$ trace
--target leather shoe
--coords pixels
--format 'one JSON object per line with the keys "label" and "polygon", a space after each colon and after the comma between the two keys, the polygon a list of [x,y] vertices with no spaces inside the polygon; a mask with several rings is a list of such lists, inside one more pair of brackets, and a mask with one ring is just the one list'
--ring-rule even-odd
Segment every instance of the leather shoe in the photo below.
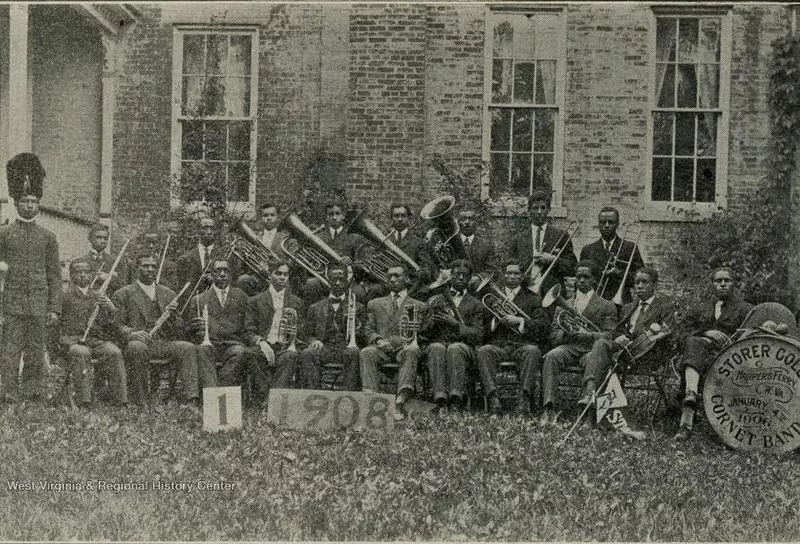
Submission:
{"label": "leather shoe", "polygon": [[687,441],[691,437],[692,433],[692,429],[689,428],[683,425],[681,425],[676,433],[673,438],[674,441]]}
{"label": "leather shoe", "polygon": [[503,409],[501,401],[498,397],[493,395],[489,400],[489,410],[491,414],[498,415],[502,414]]}

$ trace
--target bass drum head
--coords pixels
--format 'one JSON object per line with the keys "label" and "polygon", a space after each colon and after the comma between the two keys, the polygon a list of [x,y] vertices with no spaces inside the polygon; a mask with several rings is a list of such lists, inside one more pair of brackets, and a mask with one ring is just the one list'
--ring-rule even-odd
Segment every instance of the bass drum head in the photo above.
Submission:
{"label": "bass drum head", "polygon": [[735,449],[746,450],[761,450],[774,453],[788,452],[800,446],[800,342],[786,337],[759,334],[744,338],[727,347],[717,356],[706,375],[703,391],[704,408],[709,422],[724,443]]}

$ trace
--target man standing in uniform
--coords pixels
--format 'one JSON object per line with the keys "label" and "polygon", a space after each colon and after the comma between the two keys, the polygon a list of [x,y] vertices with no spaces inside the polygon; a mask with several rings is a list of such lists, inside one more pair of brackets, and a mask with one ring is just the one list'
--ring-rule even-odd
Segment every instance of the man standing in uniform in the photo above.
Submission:
{"label": "man standing in uniform", "polygon": [[33,399],[38,397],[43,371],[47,327],[57,324],[61,308],[62,282],[56,237],[53,233],[36,224],[35,218],[38,213],[45,172],[37,156],[31,153],[20,153],[7,163],[7,173],[9,196],[14,199],[19,217],[16,221],[0,230],[0,261],[7,263],[8,269],[3,297],[4,326],[2,348],[2,398],[8,402],[16,402],[19,397],[18,372],[20,357],[23,353],[25,362],[22,375],[23,396]]}

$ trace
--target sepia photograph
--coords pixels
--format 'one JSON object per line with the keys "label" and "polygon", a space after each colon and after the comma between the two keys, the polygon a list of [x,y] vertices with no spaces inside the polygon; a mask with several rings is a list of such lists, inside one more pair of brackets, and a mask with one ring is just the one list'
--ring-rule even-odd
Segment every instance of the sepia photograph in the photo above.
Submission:
{"label": "sepia photograph", "polygon": [[800,539],[800,328],[800,40],[800,4],[762,2],[312,1],[0,2],[0,314],[0,541],[791,541]]}

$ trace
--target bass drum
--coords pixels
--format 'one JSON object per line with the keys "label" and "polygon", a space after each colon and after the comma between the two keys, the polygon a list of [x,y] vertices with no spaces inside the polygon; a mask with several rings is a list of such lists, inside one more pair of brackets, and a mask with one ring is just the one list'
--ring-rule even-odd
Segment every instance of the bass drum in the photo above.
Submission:
{"label": "bass drum", "polygon": [[706,375],[703,394],[705,412],[710,423],[724,443],[735,449],[746,450],[759,450],[776,453],[788,452],[800,446],[800,342],[784,336],[757,333],[736,341],[719,353]]}

